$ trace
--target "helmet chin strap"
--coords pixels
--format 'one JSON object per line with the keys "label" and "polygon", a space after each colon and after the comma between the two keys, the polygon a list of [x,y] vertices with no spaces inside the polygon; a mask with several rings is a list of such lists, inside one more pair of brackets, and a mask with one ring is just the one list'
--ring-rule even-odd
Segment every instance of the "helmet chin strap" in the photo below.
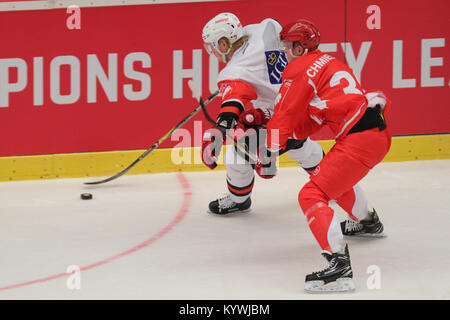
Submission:
{"label": "helmet chin strap", "polygon": [[227,40],[228,46],[228,50],[226,52],[222,52],[219,47],[219,43],[217,43],[217,46],[213,44],[214,47],[217,52],[221,57],[223,62],[228,62],[227,56],[232,50],[232,44],[230,40],[228,38]]}
{"label": "helmet chin strap", "polygon": [[222,61],[226,63],[227,61],[228,63],[228,60],[226,56],[230,53],[232,48],[231,49],[231,45],[228,50],[224,53],[220,51],[219,52],[222,58]]}

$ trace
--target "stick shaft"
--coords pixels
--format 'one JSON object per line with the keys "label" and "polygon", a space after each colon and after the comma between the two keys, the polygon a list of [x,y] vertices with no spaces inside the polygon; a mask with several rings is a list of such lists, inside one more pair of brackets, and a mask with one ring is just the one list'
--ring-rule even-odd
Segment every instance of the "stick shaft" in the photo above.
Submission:
{"label": "stick shaft", "polygon": [[[241,144],[235,139],[227,132],[225,132],[226,137],[231,141],[236,148],[247,156],[256,163],[261,163],[261,160],[254,154],[250,152]],[[206,119],[214,126],[216,126],[216,122],[211,118],[205,107],[207,105],[203,101],[201,97],[199,97],[199,102]],[[190,89],[193,90],[193,88]]]}
{"label": "stick shaft", "polygon": [[[120,172],[108,178],[102,180],[90,182],[86,182],[83,184],[92,185],[99,184],[108,182],[117,178],[125,174],[139,162],[155,149],[159,147],[159,145],[167,139],[173,132],[181,127],[198,113],[202,108],[200,104],[195,110],[194,110],[174,127],[161,138],[153,145],[143,153],[133,162],[126,168]],[[208,104],[219,95],[219,91],[215,91],[204,103],[204,106]]]}

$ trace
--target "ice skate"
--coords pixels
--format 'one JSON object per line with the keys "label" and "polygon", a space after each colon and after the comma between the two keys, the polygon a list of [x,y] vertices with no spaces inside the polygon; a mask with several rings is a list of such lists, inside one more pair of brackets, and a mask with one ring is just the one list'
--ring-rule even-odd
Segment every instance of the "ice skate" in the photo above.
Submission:
{"label": "ice skate", "polygon": [[236,203],[232,200],[229,194],[214,201],[210,202],[209,207],[209,212],[216,214],[220,214],[223,215],[228,214],[234,212],[246,212],[250,210],[251,202],[250,197],[242,203]]}
{"label": "ice skate", "polygon": [[359,222],[356,222],[350,219],[345,221],[341,222],[341,229],[344,236],[361,237],[372,237],[379,238],[386,237],[386,234],[383,233],[384,228],[374,208],[373,211],[369,211],[369,217]]}
{"label": "ice skate", "polygon": [[348,247],[346,244],[344,253],[338,252],[331,254],[327,251],[323,251],[322,254],[328,261],[328,267],[320,271],[311,273],[306,276],[305,285],[305,291],[309,293],[322,293],[345,292],[350,292],[354,291],[355,287],[352,279],[353,275],[351,267]]}

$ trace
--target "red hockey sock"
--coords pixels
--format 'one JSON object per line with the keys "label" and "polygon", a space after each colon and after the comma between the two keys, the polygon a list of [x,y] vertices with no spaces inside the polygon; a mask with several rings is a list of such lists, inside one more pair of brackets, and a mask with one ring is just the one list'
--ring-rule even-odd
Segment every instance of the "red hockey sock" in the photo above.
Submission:
{"label": "red hockey sock", "polygon": [[342,249],[342,243],[343,237],[339,222],[333,210],[328,205],[328,198],[315,184],[310,181],[302,188],[299,194],[299,203],[306,217],[310,229],[322,249],[331,253],[339,251]]}

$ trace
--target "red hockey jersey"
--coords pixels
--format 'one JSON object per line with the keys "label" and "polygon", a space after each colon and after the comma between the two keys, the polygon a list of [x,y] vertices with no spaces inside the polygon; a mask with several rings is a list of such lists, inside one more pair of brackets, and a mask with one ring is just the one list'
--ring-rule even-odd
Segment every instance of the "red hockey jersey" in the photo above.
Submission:
{"label": "red hockey jersey", "polygon": [[[287,138],[303,139],[311,135],[324,125],[328,125],[337,139],[344,136],[363,115],[367,107],[367,99],[362,88],[353,74],[352,70],[347,65],[333,57],[319,50],[315,50],[290,62],[284,70],[282,85],[275,102],[275,112],[267,126],[268,131],[267,146],[273,150],[286,147]],[[278,129],[278,139],[276,139],[273,129]]]}

